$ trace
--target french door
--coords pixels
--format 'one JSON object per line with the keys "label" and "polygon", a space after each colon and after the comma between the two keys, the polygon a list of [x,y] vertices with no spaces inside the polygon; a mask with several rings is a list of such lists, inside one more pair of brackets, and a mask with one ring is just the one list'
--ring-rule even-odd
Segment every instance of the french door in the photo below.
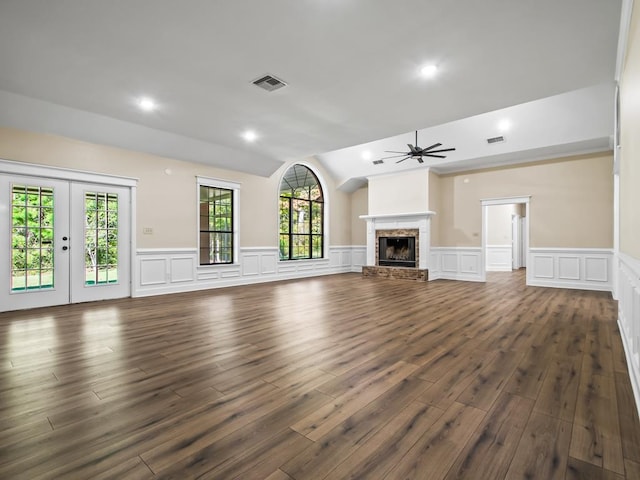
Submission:
{"label": "french door", "polygon": [[0,270],[0,311],[6,311],[130,296],[130,219],[131,211],[130,188],[124,187],[15,175],[0,175],[0,255],[2,259]]}

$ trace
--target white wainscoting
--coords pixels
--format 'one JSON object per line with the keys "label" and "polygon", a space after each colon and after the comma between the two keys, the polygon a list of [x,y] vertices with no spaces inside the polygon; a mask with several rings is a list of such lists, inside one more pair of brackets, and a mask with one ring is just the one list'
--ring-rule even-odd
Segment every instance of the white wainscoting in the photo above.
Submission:
{"label": "white wainscoting", "polygon": [[475,281],[485,281],[482,277],[482,251],[480,247],[431,247],[429,266],[429,280],[446,279],[452,280]]}
{"label": "white wainscoting", "polygon": [[367,257],[367,252],[366,245],[359,246],[351,246],[351,271],[353,272],[362,273],[362,267],[366,265]]}
{"label": "white wainscoting", "polygon": [[486,271],[512,271],[513,258],[512,257],[512,245],[486,245]]}
{"label": "white wainscoting", "polygon": [[630,378],[638,410],[640,415],[640,261],[622,253],[617,256],[619,260],[618,281],[619,306],[618,313],[618,322],[626,355]]}
{"label": "white wainscoting", "polygon": [[555,248],[530,248],[527,263],[527,285],[549,287],[607,291],[612,291],[613,281],[613,252],[609,249]]}
{"label": "white wainscoting", "polygon": [[268,247],[247,247],[239,249],[239,263],[230,265],[198,266],[197,249],[138,249],[136,256],[135,282],[133,286],[133,296],[138,297],[265,282],[338,273],[360,272],[366,260],[366,246],[336,246],[330,247],[326,258],[315,260],[304,260],[281,262],[278,257],[278,248]]}

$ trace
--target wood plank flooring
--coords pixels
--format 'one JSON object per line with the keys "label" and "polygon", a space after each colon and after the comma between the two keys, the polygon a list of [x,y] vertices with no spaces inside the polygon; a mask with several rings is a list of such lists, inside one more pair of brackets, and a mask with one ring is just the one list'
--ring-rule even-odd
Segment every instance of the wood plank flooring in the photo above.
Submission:
{"label": "wood plank flooring", "polygon": [[266,479],[270,480],[411,479],[638,479],[640,474],[640,427],[616,321],[616,304],[607,293],[525,287],[524,272],[490,274],[487,284],[441,281],[428,283],[374,278],[351,274],[140,299],[127,299],[0,314],[0,479]]}

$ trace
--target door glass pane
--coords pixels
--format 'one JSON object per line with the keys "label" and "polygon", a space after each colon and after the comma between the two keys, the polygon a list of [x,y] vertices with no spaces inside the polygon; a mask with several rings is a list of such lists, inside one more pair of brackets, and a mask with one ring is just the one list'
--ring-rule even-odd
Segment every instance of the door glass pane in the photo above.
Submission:
{"label": "door glass pane", "polygon": [[95,192],[85,192],[85,233],[84,237],[85,263],[85,285],[90,286],[118,283],[118,194]]}
{"label": "door glass pane", "polygon": [[53,268],[54,210],[53,188],[23,185],[12,185],[11,209],[12,217],[11,289],[13,292],[48,289],[53,288],[54,284]]}

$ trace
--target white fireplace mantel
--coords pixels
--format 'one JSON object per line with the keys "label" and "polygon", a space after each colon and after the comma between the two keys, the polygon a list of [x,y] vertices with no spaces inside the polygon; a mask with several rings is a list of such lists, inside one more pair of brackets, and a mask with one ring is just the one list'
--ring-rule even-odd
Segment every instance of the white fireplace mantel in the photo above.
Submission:
{"label": "white fireplace mantel", "polygon": [[368,221],[372,219],[374,220],[378,219],[380,220],[409,219],[416,218],[414,219],[428,218],[436,214],[435,212],[431,211],[427,211],[423,212],[403,213],[384,214],[362,215],[358,217]]}
{"label": "white fireplace mantel", "polygon": [[360,215],[360,219],[366,220],[367,224],[367,266],[376,266],[376,260],[375,256],[376,248],[376,230],[403,229],[419,229],[419,235],[418,247],[419,251],[418,261],[419,263],[418,268],[423,269],[427,269],[430,256],[430,219],[436,213],[432,211],[390,214],[382,214]]}

